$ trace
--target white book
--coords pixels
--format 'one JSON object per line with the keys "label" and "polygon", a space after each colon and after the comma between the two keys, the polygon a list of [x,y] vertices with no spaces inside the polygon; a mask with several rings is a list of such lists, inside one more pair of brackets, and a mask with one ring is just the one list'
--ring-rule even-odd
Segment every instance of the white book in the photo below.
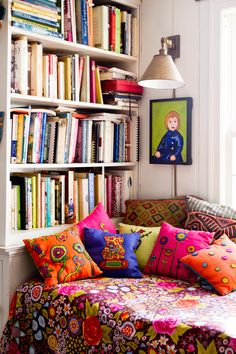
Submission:
{"label": "white book", "polygon": [[37,173],[36,176],[36,222],[37,228],[40,228],[41,226],[41,173]]}
{"label": "white book", "polygon": [[58,99],[64,100],[65,98],[65,63],[63,61],[59,61],[57,65],[58,70],[57,71],[57,95]]}
{"label": "white book", "polygon": [[43,96],[45,97],[49,97],[49,69],[48,71],[49,63],[49,56],[47,55],[43,55]]}
{"label": "white book", "polygon": [[50,182],[50,212],[51,226],[55,226],[55,179],[52,179],[51,177]]}
{"label": "white book", "polygon": [[75,153],[78,128],[79,120],[76,118],[72,116],[71,129],[70,139],[69,146],[69,150],[68,163],[70,163],[74,162]]}
{"label": "white book", "polygon": [[79,54],[74,54],[75,60],[75,66],[74,71],[75,69],[74,73],[75,77],[75,100],[78,101],[79,101],[80,97],[80,85],[79,68]]}
{"label": "white book", "polygon": [[28,44],[27,37],[23,36],[21,36],[14,40],[15,56],[15,92],[20,94],[27,95],[28,93]]}
{"label": "white book", "polygon": [[104,121],[104,138],[103,140],[104,162],[107,163],[113,162],[113,149],[111,149],[112,141],[112,122],[110,121]]}
{"label": "white book", "polygon": [[101,49],[108,50],[109,48],[109,10],[108,6],[102,5],[100,6],[96,6],[93,10],[93,24],[94,42],[94,46]]}
{"label": "white book", "polygon": [[86,141],[86,150],[87,148],[86,157],[86,162],[88,163],[92,163],[92,126],[93,122],[90,120],[88,120],[87,128]]}
{"label": "white book", "polygon": [[32,42],[34,43],[30,43],[31,52],[30,63],[30,94],[33,95],[38,96],[42,96],[42,82],[43,62],[43,49],[42,44],[37,42]]}
{"label": "white book", "polygon": [[58,123],[57,138],[57,142],[56,153],[55,162],[58,163],[64,163],[65,146],[66,140],[67,121],[67,118],[58,118]]}
{"label": "white book", "polygon": [[61,212],[61,224],[65,224],[65,175],[60,175],[60,179],[59,177],[60,183],[60,196]]}
{"label": "white book", "polygon": [[85,217],[89,215],[89,207],[88,184],[88,179],[86,178],[79,178],[79,204],[80,216],[80,220],[84,219]]}
{"label": "white book", "polygon": [[45,195],[46,187],[44,178],[42,178],[41,181],[41,194],[40,192],[41,196],[41,228],[44,228],[46,225],[46,200]]}

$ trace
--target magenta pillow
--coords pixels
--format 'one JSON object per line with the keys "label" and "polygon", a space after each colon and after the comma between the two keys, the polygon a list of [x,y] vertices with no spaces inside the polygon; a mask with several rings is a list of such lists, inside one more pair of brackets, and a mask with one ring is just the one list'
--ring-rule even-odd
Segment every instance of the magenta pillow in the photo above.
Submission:
{"label": "magenta pillow", "polygon": [[167,223],[163,223],[161,227],[159,236],[156,242],[151,255],[144,269],[144,273],[152,275],[164,275],[184,280],[194,281],[197,279],[193,272],[179,262],[182,257],[209,246],[213,238],[214,234],[209,232],[188,230],[174,227]]}
{"label": "magenta pillow", "polygon": [[116,229],[114,225],[105,210],[101,202],[100,204],[100,201],[97,205],[89,215],[78,223],[77,226],[78,227],[81,239],[83,240],[84,232],[84,227],[98,229],[102,231],[112,233],[116,233]]}

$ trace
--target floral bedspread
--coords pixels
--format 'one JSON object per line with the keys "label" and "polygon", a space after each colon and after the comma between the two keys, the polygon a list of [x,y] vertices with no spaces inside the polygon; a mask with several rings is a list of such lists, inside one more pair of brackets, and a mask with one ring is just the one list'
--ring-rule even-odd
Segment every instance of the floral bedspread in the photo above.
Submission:
{"label": "floral bedspread", "polygon": [[0,344],[0,352],[13,354],[55,353],[59,354],[80,353],[135,353],[144,354],[207,353],[211,354],[218,353],[236,353],[236,293],[232,293],[226,296],[220,296],[208,290],[200,288],[198,284],[193,285],[168,278],[145,277],[141,279],[121,279],[101,278],[81,280],[73,283],[62,284],[48,290],[44,288],[43,283],[37,280],[28,282],[19,287],[11,306],[9,317]]}

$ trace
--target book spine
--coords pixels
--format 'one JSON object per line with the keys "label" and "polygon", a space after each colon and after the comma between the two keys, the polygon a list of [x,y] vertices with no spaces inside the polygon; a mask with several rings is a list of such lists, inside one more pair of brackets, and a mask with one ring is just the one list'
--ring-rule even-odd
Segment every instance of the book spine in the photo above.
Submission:
{"label": "book spine", "polygon": [[114,51],[115,51],[116,41],[116,10],[115,6],[109,6],[109,50]]}
{"label": "book spine", "polygon": [[88,45],[88,21],[87,4],[87,0],[81,0],[81,41],[82,41],[81,43],[85,45]]}
{"label": "book spine", "polygon": [[42,17],[42,16],[39,17],[31,14],[29,13],[24,12],[20,11],[14,11],[13,9],[12,13],[12,17],[13,16],[17,18],[20,18],[34,22],[39,23],[45,24],[45,25],[58,28],[59,27],[59,23],[56,21],[52,21]]}
{"label": "book spine", "polygon": [[46,129],[46,125],[47,115],[44,111],[44,113],[42,113],[42,131],[41,135],[40,152],[40,161],[38,162],[43,163],[44,159],[44,149],[45,143]]}
{"label": "book spine", "polygon": [[27,115],[24,115],[24,122],[23,135],[23,139],[22,156],[22,163],[26,163],[27,159],[28,147],[29,129],[30,123],[30,117],[27,113]]}
{"label": "book spine", "polygon": [[35,175],[31,177],[32,185],[32,228],[36,228],[37,226],[37,190],[36,179],[36,175]]}
{"label": "book spine", "polygon": [[87,148],[86,150],[87,133],[87,123],[88,125],[87,121],[83,121],[81,122],[82,126],[82,161],[80,162],[85,163],[86,161],[86,152]]}
{"label": "book spine", "polygon": [[20,36],[19,38],[14,41],[15,53],[15,92],[20,94],[27,95],[28,93],[28,44],[27,37],[23,36]]}
{"label": "book spine", "polygon": [[37,173],[36,176],[36,214],[37,224],[37,228],[40,228],[42,224],[41,223],[41,173]]}
{"label": "book spine", "polygon": [[86,126],[86,158],[85,158],[87,163],[91,163],[92,161],[92,126],[93,122],[90,120],[88,120]]}
{"label": "book spine", "polygon": [[55,225],[59,225],[61,222],[61,216],[60,199],[60,184],[59,180],[55,180]]}
{"label": "book spine", "polygon": [[41,183],[41,226],[43,229],[46,225],[46,200],[45,196],[46,190],[45,178],[42,178]]}
{"label": "book spine", "polygon": [[96,85],[95,70],[96,66],[95,65],[95,60],[91,59],[90,62],[90,102],[92,103],[96,103]]}
{"label": "book spine", "polygon": [[68,163],[69,153],[70,140],[71,132],[72,117],[70,113],[68,113],[67,116],[67,126],[66,137],[65,148],[64,163]]}
{"label": "book spine", "polygon": [[120,53],[121,51],[121,12],[119,8],[116,8],[116,15],[115,20],[116,18],[115,29],[115,52]]}
{"label": "book spine", "polygon": [[66,188],[66,213],[65,217],[66,223],[68,223],[70,224],[75,222],[74,205],[74,194],[73,190],[74,182],[74,171],[68,171],[66,177],[67,175]]}
{"label": "book spine", "polygon": [[42,96],[42,78],[43,66],[42,61],[43,55],[42,48],[42,44],[37,42],[35,42],[30,44],[31,50],[31,60],[30,67],[31,71],[30,80],[30,94],[33,95],[38,96]]}
{"label": "book spine", "polygon": [[28,223],[28,228],[29,230],[32,229],[33,225],[33,213],[32,196],[32,177],[26,177],[27,179],[27,209]]}
{"label": "book spine", "polygon": [[62,61],[58,61],[57,75],[58,75],[57,80],[58,84],[57,87],[57,95],[58,99],[64,100],[65,98],[65,63]]}
{"label": "book spine", "polygon": [[43,71],[42,76],[43,84],[42,88],[43,96],[45,97],[49,97],[49,55],[43,55]]}
{"label": "book spine", "polygon": [[[35,25],[27,23],[23,23],[16,21],[12,21],[12,26],[15,27],[20,28],[31,31],[32,32],[44,35],[47,35],[52,36],[58,38],[63,38],[62,34],[57,32],[53,32],[52,30],[49,30],[45,28],[39,27]],[[20,91],[19,93],[21,93]]]}
{"label": "book spine", "polygon": [[24,125],[24,116],[23,114],[19,114],[18,117],[17,135],[17,146],[16,163],[22,163],[22,157],[23,147],[23,143]]}
{"label": "book spine", "polygon": [[50,196],[51,192],[50,189],[51,186],[50,181],[50,177],[46,177],[45,180],[45,192],[46,210],[46,227],[50,227],[51,225],[51,200]]}
{"label": "book spine", "polygon": [[65,175],[61,175],[60,178],[60,202],[61,218],[61,224],[65,224]]}
{"label": "book spine", "polygon": [[18,121],[18,115],[16,114],[12,114],[11,118],[12,124],[11,123],[12,128],[11,139],[11,163],[16,163],[17,155],[17,139]]}
{"label": "book spine", "polygon": [[15,185],[16,193],[16,207],[17,207],[16,211],[17,215],[17,230],[21,230],[21,200],[20,187],[19,185]]}
{"label": "book spine", "polygon": [[94,46],[94,41],[93,24],[93,0],[87,0],[87,8],[88,26],[88,45],[92,47]]}
{"label": "book spine", "polygon": [[95,201],[94,184],[94,173],[88,173],[88,187],[89,203],[89,212],[90,214],[93,210],[95,206]]}
{"label": "book spine", "polygon": [[55,179],[51,178],[50,179],[50,226],[55,226]]}
{"label": "book spine", "polygon": [[106,202],[107,206],[107,213],[110,218],[112,217],[112,175],[107,175],[106,178],[106,198],[107,204]]}

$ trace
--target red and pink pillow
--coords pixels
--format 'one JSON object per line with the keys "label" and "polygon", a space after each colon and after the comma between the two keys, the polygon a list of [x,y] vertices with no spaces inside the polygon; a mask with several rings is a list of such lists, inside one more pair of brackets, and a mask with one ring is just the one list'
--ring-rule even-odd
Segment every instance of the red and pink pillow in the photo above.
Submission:
{"label": "red and pink pillow", "polygon": [[144,269],[144,273],[152,275],[164,275],[188,281],[195,281],[197,278],[195,274],[181,263],[180,259],[185,256],[201,249],[208,247],[212,241],[214,234],[209,232],[188,230],[174,227],[167,223],[163,223],[161,227],[160,233],[147,263]]}

